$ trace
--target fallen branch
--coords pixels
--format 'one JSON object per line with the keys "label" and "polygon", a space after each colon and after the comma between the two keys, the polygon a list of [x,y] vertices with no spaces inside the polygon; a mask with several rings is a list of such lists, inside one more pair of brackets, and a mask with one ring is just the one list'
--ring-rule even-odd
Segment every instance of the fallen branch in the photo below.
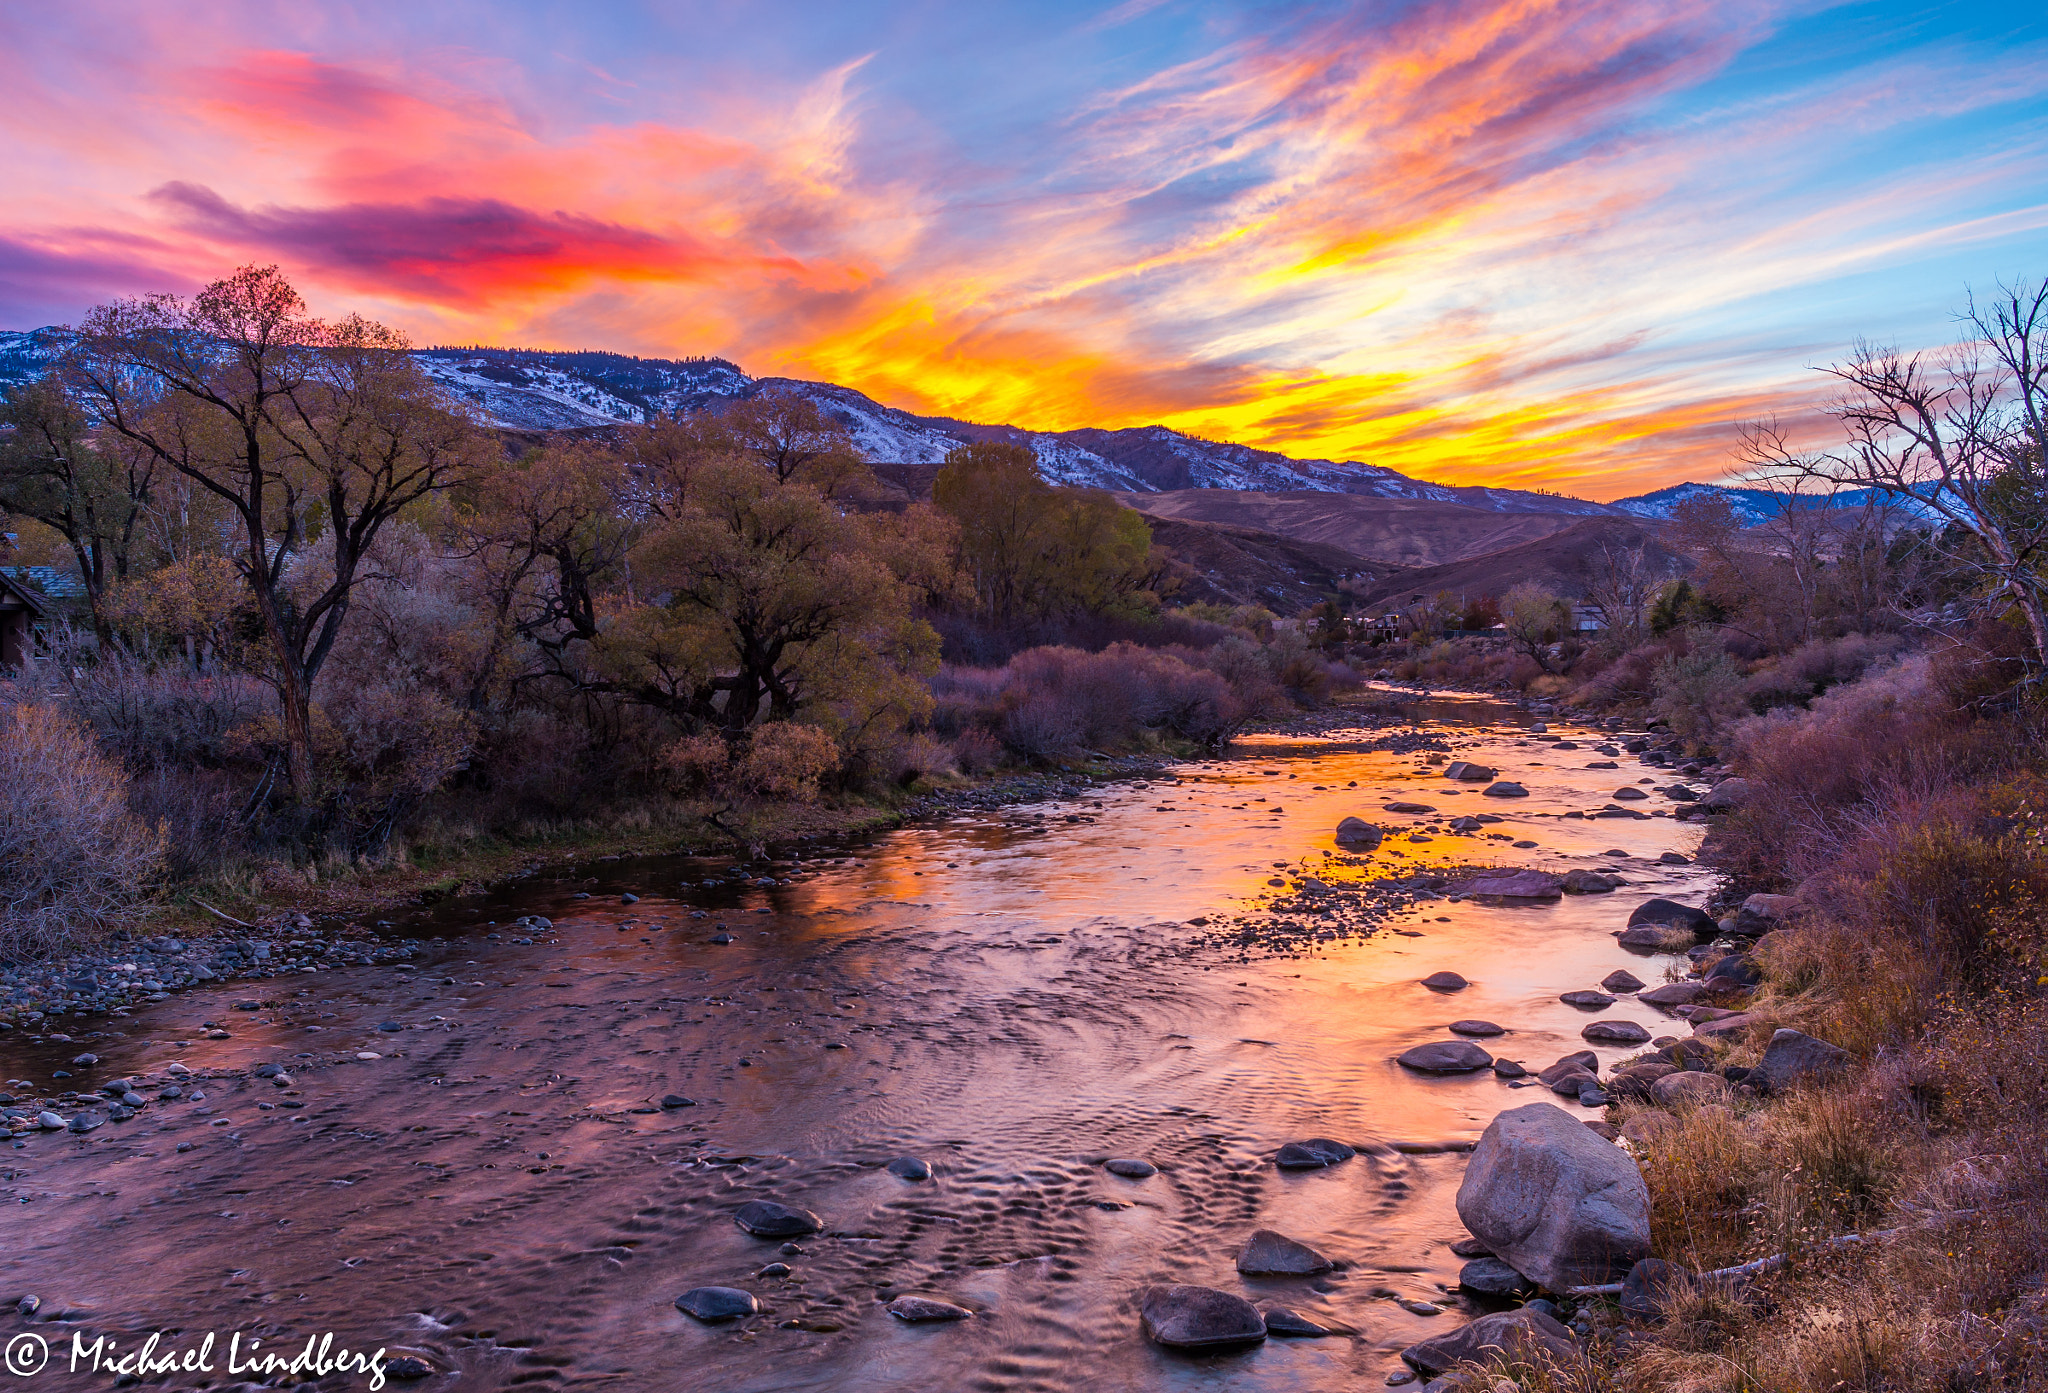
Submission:
{"label": "fallen branch", "polygon": [[[1952,1221],[1977,1215],[1979,1210],[1965,1210],[1934,1217],[1919,1224],[1863,1234],[1840,1235],[1823,1241],[1816,1246],[1822,1248],[1835,1248],[1892,1237],[1916,1228],[1935,1227]],[[1791,1253],[1781,1253],[1736,1266],[1696,1274],[1698,1282],[1744,1278],[1779,1269],[1791,1260]],[[1618,1295],[1624,1290],[1625,1282],[1610,1283],[1567,1288],[1565,1294],[1571,1296]]]}
{"label": "fallen branch", "polygon": [[227,914],[202,900],[195,897],[192,902],[222,920],[232,925],[245,929],[253,930],[256,926],[245,922]]}

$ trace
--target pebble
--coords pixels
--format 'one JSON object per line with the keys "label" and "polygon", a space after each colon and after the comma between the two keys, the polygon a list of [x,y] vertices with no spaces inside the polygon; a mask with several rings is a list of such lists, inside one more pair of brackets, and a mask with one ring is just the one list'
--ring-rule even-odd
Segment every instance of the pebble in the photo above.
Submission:
{"label": "pebble", "polygon": [[931,1178],[932,1172],[928,1163],[917,1157],[904,1156],[896,1158],[887,1163],[886,1169],[891,1174],[908,1181],[923,1181]]}
{"label": "pebble", "polygon": [[1116,1158],[1106,1162],[1104,1168],[1111,1173],[1130,1179],[1145,1179],[1157,1174],[1157,1168],[1145,1160],[1133,1158]]}
{"label": "pebble", "polygon": [[789,1265],[781,1262],[772,1262],[759,1269],[755,1275],[762,1278],[777,1278],[789,1275],[792,1270]]}
{"label": "pebble", "polygon": [[660,1105],[662,1109],[672,1110],[696,1106],[695,1101],[678,1094],[666,1094],[662,1099]]}

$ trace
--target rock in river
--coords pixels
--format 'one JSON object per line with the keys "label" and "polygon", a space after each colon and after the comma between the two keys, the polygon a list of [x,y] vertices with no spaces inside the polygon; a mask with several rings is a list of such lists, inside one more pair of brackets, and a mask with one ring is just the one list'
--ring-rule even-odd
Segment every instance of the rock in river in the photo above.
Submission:
{"label": "rock in river", "polygon": [[1561,878],[1544,872],[1531,870],[1489,873],[1451,885],[1445,893],[1453,895],[1530,899],[1556,899],[1563,893]]}
{"label": "rock in river", "polygon": [[1482,1362],[1530,1363],[1544,1354],[1563,1364],[1575,1360],[1578,1351],[1570,1330],[1551,1316],[1526,1308],[1484,1316],[1464,1326],[1402,1350],[1402,1359],[1426,1375],[1435,1376],[1465,1361]]}
{"label": "rock in river", "polygon": [[1355,1150],[1346,1144],[1326,1138],[1316,1138],[1300,1142],[1291,1142],[1282,1146],[1276,1156],[1276,1165],[1283,1169],[1304,1169],[1321,1168],[1347,1160],[1356,1155]]}
{"label": "rock in river", "polygon": [[1697,1002],[1705,993],[1705,986],[1697,981],[1682,981],[1665,984],[1641,993],[1639,1000],[1668,1011],[1680,1006]]}
{"label": "rock in river", "polygon": [[675,1307],[705,1323],[717,1323],[759,1313],[758,1300],[749,1292],[735,1288],[712,1286],[692,1289],[676,1299]]}
{"label": "rock in river", "polygon": [[1333,1334],[1332,1330],[1316,1323],[1287,1308],[1273,1306],[1262,1313],[1269,1335],[1303,1338],[1315,1338]]}
{"label": "rock in river", "polygon": [[1157,1168],[1145,1160],[1134,1158],[1115,1158],[1105,1163],[1105,1169],[1113,1174],[1132,1179],[1145,1179],[1157,1174]]}
{"label": "rock in river", "polygon": [[1633,928],[1644,925],[1654,925],[1691,931],[1700,942],[1710,939],[1718,933],[1718,922],[1702,910],[1664,898],[1654,898],[1638,906],[1630,915],[1627,926]]}
{"label": "rock in river", "polygon": [[1548,1103],[1535,1103],[1499,1114],[1487,1128],[1476,1147],[1456,1197],[1457,1212],[1468,1230],[1508,1265],[1552,1290],[1609,1281],[1649,1254],[1649,1194],[1637,1165],[1621,1149],[1593,1134],[1563,1109]]}
{"label": "rock in river", "polygon": [[1434,807],[1412,802],[1394,802],[1384,805],[1385,811],[1403,814],[1415,815],[1432,813],[1436,811]]}
{"label": "rock in river", "polygon": [[944,1301],[904,1294],[889,1302],[884,1308],[895,1318],[908,1322],[942,1322],[968,1319],[973,1313],[967,1309]]}
{"label": "rock in river", "polygon": [[1215,1289],[1190,1285],[1148,1287],[1142,1294],[1141,1317],[1145,1334],[1159,1344],[1174,1348],[1205,1349],[1260,1342],[1267,1337],[1266,1324],[1255,1307],[1241,1297]]}
{"label": "rock in river", "polygon": [[1274,1275],[1307,1276],[1329,1271],[1334,1265],[1328,1258],[1308,1246],[1270,1229],[1258,1229],[1249,1236],[1236,1260],[1238,1271],[1248,1275]]}
{"label": "rock in river", "polygon": [[1341,845],[1365,849],[1375,848],[1381,843],[1384,834],[1380,828],[1359,818],[1353,816],[1344,818],[1339,824],[1336,833],[1336,840]]}
{"label": "rock in river", "polygon": [[1398,1062],[1407,1068],[1426,1073],[1465,1073],[1487,1068],[1493,1063],[1492,1055],[1467,1039],[1425,1043],[1410,1049],[1398,1057]]}
{"label": "rock in river", "polygon": [[1639,1024],[1624,1020],[1605,1020],[1593,1022],[1581,1030],[1582,1038],[1594,1042],[1610,1044],[1637,1044],[1646,1042],[1652,1038],[1650,1032]]}
{"label": "rock in river", "polygon": [[1421,980],[1421,984],[1431,990],[1441,992],[1453,992],[1461,990],[1470,984],[1459,974],[1449,971],[1441,971]]}
{"label": "rock in river", "polygon": [[1506,1033],[1504,1028],[1490,1021],[1468,1019],[1451,1022],[1448,1029],[1455,1034],[1476,1037],[1492,1037],[1502,1035]]}
{"label": "rock in river", "polygon": [[1448,765],[1444,772],[1446,778],[1453,781],[1470,782],[1488,782],[1497,778],[1497,771],[1489,767],[1466,761],[1455,761]]}
{"label": "rock in river", "polygon": [[920,1181],[930,1179],[932,1174],[929,1164],[920,1158],[905,1156],[892,1159],[886,1167],[889,1173],[905,1180]]}
{"label": "rock in river", "polygon": [[1620,994],[1639,992],[1646,984],[1625,969],[1617,969],[1602,980],[1601,987],[1608,992]]}
{"label": "rock in river", "polygon": [[735,1223],[756,1236],[771,1238],[789,1238],[822,1231],[822,1221],[816,1214],[804,1209],[789,1207],[773,1201],[757,1200],[744,1205],[735,1213]]}
{"label": "rock in river", "polygon": [[1483,791],[1482,796],[1501,798],[1516,798],[1529,796],[1527,789],[1518,783],[1510,781],[1503,781],[1492,784]]}
{"label": "rock in river", "polygon": [[1497,1258],[1486,1256],[1466,1263],[1459,1273],[1459,1287],[1488,1297],[1509,1298],[1534,1294],[1535,1286],[1525,1276]]}
{"label": "rock in river", "polygon": [[1586,990],[1575,990],[1561,994],[1559,1000],[1564,1003],[1585,1010],[1602,1010],[1614,1004],[1616,998],[1602,993]]}

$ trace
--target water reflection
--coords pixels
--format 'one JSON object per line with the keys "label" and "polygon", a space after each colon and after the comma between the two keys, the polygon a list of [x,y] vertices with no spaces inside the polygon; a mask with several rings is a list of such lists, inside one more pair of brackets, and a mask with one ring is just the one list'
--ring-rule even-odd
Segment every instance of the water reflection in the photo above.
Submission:
{"label": "water reflection", "polygon": [[[40,1294],[65,1330],[260,1329],[268,1342],[325,1330],[420,1350],[441,1370],[435,1388],[582,1383],[703,1389],[1348,1389],[1385,1375],[1400,1347],[1464,1315],[1413,1315],[1395,1299],[1448,1298],[1459,1154],[1384,1152],[1310,1174],[1276,1172],[1272,1152],[1301,1136],[1406,1144],[1472,1140],[1496,1111],[1533,1099],[1491,1076],[1418,1077],[1391,1061],[1458,1018],[1485,1017],[1510,1028],[1489,1050],[1539,1067],[1578,1047],[1587,1017],[1556,999],[1624,965],[1657,976],[1610,937],[1640,898],[1698,890],[1696,870],[1654,860],[1696,834],[1666,818],[1575,820],[1645,771],[1529,739],[1512,709],[1458,698],[1426,711],[1438,752],[1493,764],[1531,794],[1508,802],[1447,781],[1426,754],[1369,749],[1378,732],[1263,738],[1167,777],[937,822],[761,873],[702,857],[601,864],[576,883],[522,885],[402,926],[444,936],[440,952],[414,972],[363,969],[185,995],[121,1020],[95,1045],[106,1075],[288,1064],[291,1088],[239,1074],[87,1138],[38,1139],[12,1154],[7,1289]],[[1410,870],[1463,862],[1623,868],[1627,889],[1534,907],[1431,901],[1405,910],[1371,938],[1245,961],[1196,946],[1188,920],[1256,912],[1279,866],[1356,879],[1331,837],[1347,813],[1400,829],[1370,863]],[[1149,1347],[1137,1334],[1135,1292],[1159,1280],[1240,1288],[1356,1334],[1191,1361]],[[1344,1262],[1320,1279],[1240,1279],[1232,1259],[1253,1227],[1279,1228]],[[762,1196],[817,1210],[829,1229],[788,1254],[732,1225],[732,1210]],[[771,1312],[741,1327],[701,1327],[669,1303],[706,1283],[753,1289]],[[957,1325],[906,1327],[879,1308],[901,1292],[928,1293],[978,1312]],[[62,1046],[0,1045],[9,1073],[48,1072]],[[1531,850],[1440,830],[1468,810]],[[1160,1174],[1133,1182],[1101,1170],[1109,1155],[1147,1158]],[[880,1168],[904,1153],[929,1160],[933,1179],[908,1184]],[[504,925],[525,913],[556,921],[529,947]],[[1666,1032],[1671,1024],[1627,998],[1609,1012]],[[1418,985],[1442,968],[1472,982],[1448,998]],[[232,1040],[207,1041],[192,1026],[233,1014]],[[1434,814],[1384,813],[1394,800],[1428,804]]]}

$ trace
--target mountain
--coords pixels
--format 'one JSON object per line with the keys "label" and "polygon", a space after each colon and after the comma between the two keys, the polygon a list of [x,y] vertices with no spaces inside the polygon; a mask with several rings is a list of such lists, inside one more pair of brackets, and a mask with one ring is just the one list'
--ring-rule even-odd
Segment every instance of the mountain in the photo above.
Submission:
{"label": "mountain", "polygon": [[[981,440],[1011,441],[1033,449],[1044,477],[1055,484],[1102,488],[1126,494],[1164,494],[1194,490],[1248,493],[1342,495],[1453,506],[1486,514],[1517,514],[1561,519],[1624,516],[1663,519],[1682,498],[1716,488],[1730,496],[1739,515],[1753,524],[1775,513],[1777,501],[1765,491],[1688,483],[1606,505],[1546,492],[1434,484],[1362,462],[1291,458],[1281,453],[1187,435],[1162,426],[1044,432],[916,414],[884,405],[858,391],[830,383],[748,376],[737,364],[718,358],[657,359],[594,351],[552,351],[482,347],[434,347],[414,353],[425,373],[491,425],[522,433],[608,428],[643,422],[656,413],[696,412],[767,391],[790,391],[810,398],[847,429],[857,448],[872,462],[935,466],[960,444]],[[48,328],[0,334],[0,387],[40,377],[70,340],[65,329]]]}

